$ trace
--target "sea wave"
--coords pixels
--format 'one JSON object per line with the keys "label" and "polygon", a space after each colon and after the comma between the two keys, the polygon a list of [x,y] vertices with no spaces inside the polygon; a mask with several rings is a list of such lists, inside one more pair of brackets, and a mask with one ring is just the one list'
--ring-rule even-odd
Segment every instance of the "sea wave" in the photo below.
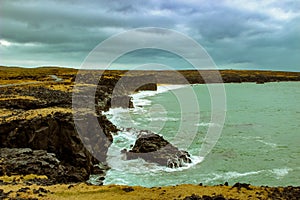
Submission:
{"label": "sea wave", "polygon": [[287,175],[293,169],[289,168],[276,168],[274,169],[263,170],[253,171],[243,172],[231,171],[223,173],[212,173],[210,174],[206,177],[204,177],[204,183],[208,184],[216,182],[221,182],[228,181],[233,179],[237,179],[243,177],[249,177],[261,174],[270,174],[273,178],[278,179],[280,179]]}
{"label": "sea wave", "polygon": [[[166,92],[172,90],[181,89],[179,88],[187,87],[187,85],[158,85],[156,91],[140,91],[136,93],[129,95],[132,97],[132,101],[134,106],[134,108],[110,108],[107,112],[103,112],[103,114],[107,116],[110,121],[114,124],[119,127],[122,127],[122,121],[125,119],[131,119],[130,113],[133,114],[140,114],[149,112],[144,108],[144,107],[148,105],[151,105],[151,101],[145,98],[147,97],[154,96],[158,94]],[[173,121],[178,119],[169,118],[171,119],[164,118],[164,121],[168,120]],[[139,123],[135,121],[131,121],[133,125],[139,125]],[[152,121],[157,121],[162,119],[157,118],[153,118]]]}
{"label": "sea wave", "polygon": [[179,89],[185,87],[187,87],[187,85],[158,85],[156,91],[140,91],[131,95],[130,96],[134,99],[132,100],[134,107],[139,107],[152,104],[151,103],[151,101],[144,98],[156,95],[162,93],[172,90]]}
{"label": "sea wave", "polygon": [[[154,163],[147,162],[142,159],[128,160],[125,159],[125,155],[120,152],[124,149],[129,149],[134,143],[137,137],[137,126],[125,127],[124,125],[124,121],[128,121],[131,117],[130,114],[135,114],[139,115],[145,111],[144,106],[146,105],[150,105],[151,101],[145,98],[169,91],[174,90],[181,88],[186,87],[186,85],[159,85],[156,91],[142,91],[131,95],[134,107],[126,109],[122,108],[112,108],[108,111],[104,113],[112,123],[114,123],[120,130],[117,135],[114,136],[114,142],[110,147],[107,153],[107,162],[111,169],[107,175],[106,182],[108,184],[116,183],[121,184],[128,184],[127,182],[114,175],[126,172],[126,174],[145,174],[153,173],[182,171],[190,168],[199,163],[203,161],[203,157],[195,156],[191,155],[191,163],[186,163],[183,167],[177,168],[169,168],[164,166],[160,166]],[[153,121],[167,121],[177,121],[177,118],[159,117],[150,119]]]}

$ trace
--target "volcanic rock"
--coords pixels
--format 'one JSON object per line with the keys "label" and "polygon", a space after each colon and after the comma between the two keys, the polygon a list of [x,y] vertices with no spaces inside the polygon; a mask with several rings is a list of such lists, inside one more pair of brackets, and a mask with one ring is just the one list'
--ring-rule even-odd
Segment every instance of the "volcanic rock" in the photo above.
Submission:
{"label": "volcanic rock", "polygon": [[[56,158],[55,154],[48,153],[44,150],[33,150],[29,148],[1,148],[0,154],[1,166],[2,171],[6,174],[15,174],[24,175],[31,174],[42,175],[46,175],[50,181],[63,182],[65,181],[60,179],[66,179],[66,176],[72,176],[66,168],[60,164],[60,161]],[[80,173],[79,176],[83,176]]]}
{"label": "volcanic rock", "polygon": [[159,165],[174,168],[182,167],[184,164],[192,162],[189,153],[185,151],[180,150],[167,141],[161,136],[157,134],[153,133],[149,133],[149,130],[147,134],[141,134],[136,141],[133,147],[129,152],[125,151],[126,157],[128,160],[140,158],[144,159],[146,161],[156,163]]}

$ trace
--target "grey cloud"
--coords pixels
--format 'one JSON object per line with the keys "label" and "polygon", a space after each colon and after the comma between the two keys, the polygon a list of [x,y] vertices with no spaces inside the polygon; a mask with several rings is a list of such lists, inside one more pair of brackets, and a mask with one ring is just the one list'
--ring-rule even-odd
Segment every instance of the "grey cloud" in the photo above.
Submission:
{"label": "grey cloud", "polygon": [[[125,0],[99,1],[95,0],[87,1],[74,0],[54,1],[13,0],[15,1],[2,0],[0,10],[0,39],[13,43],[10,47],[1,46],[2,63],[10,57],[19,57],[25,59],[37,55],[41,56],[43,60],[52,59],[51,62],[58,63],[66,63],[65,58],[71,63],[80,63],[88,53],[92,49],[100,42],[112,35],[128,29],[148,26],[174,29],[195,38],[211,55],[217,64],[248,63],[263,67],[275,66],[282,67],[277,63],[287,63],[294,66],[294,70],[300,70],[299,59],[294,54],[299,52],[299,37],[300,33],[299,26],[299,18],[281,20],[275,19],[266,12],[253,9],[243,9],[236,5],[228,3],[228,1],[191,1],[169,0],[165,1],[153,0],[147,1]],[[269,6],[279,8],[285,12],[297,13],[300,7],[300,2],[289,0],[272,2]],[[174,40],[174,45],[182,45],[178,44]],[[182,49],[189,49],[183,45]],[[167,54],[161,55],[167,58]],[[48,51],[52,56],[47,55]],[[143,56],[139,54],[134,56]]]}

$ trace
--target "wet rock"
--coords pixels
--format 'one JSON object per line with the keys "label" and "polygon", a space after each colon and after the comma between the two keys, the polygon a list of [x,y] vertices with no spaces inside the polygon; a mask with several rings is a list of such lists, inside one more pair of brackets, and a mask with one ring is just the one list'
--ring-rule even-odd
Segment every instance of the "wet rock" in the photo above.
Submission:
{"label": "wet rock", "polygon": [[133,147],[129,152],[125,151],[126,157],[128,160],[140,158],[144,159],[145,161],[152,162],[156,163],[162,166],[166,166],[171,168],[175,168],[182,167],[186,163],[191,163],[191,159],[189,153],[185,151],[180,150],[176,147],[171,144],[167,141],[161,136],[157,134],[148,132],[145,134],[141,134],[136,141]]}

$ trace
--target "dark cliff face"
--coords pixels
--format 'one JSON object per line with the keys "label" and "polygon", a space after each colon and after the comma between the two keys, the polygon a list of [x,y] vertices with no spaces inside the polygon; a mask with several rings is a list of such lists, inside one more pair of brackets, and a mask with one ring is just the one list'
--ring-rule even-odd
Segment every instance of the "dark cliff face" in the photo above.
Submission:
{"label": "dark cliff face", "polygon": [[[99,122],[103,129],[107,137],[97,137],[96,133],[92,145],[94,150],[98,150],[99,157],[104,159],[98,161],[86,148],[83,144],[80,137],[75,129],[72,113],[64,113],[56,112],[56,113],[41,117],[37,117],[30,120],[17,120],[6,123],[2,123],[0,126],[0,148],[30,148],[34,150],[44,150],[49,153],[54,153],[62,166],[64,166],[66,175],[70,178],[69,181],[74,182],[83,181],[87,180],[91,174],[96,172],[96,168],[94,165],[99,163],[99,161],[105,163],[106,153],[112,141],[111,132],[115,132],[116,128],[103,116],[99,118]],[[18,171],[10,171],[10,173],[18,173]],[[90,130],[94,128],[89,125]],[[53,174],[42,174],[51,176]],[[68,181],[68,180],[61,179],[64,181]]]}
{"label": "dark cliff face", "polygon": [[[132,98],[129,95],[135,92],[146,90],[150,90],[153,91],[157,90],[157,81],[155,77],[151,75],[139,76],[133,76],[129,73],[122,77],[120,76],[114,78],[104,79],[100,79],[96,94],[97,98],[102,100],[99,102],[106,102],[107,107],[104,108],[107,110],[111,107],[113,108],[117,107],[126,108],[133,108]],[[110,99],[105,99],[102,94],[104,93],[109,94]]]}
{"label": "dark cliff face", "polygon": [[[47,153],[54,153],[54,157],[59,161],[59,171],[56,165],[56,167],[33,171],[30,169],[38,169],[38,165],[28,165],[28,169],[23,163],[31,157],[28,155],[22,157],[24,162],[15,162],[17,163],[5,162],[1,163],[1,169],[2,173],[28,174],[34,172],[41,175],[46,175],[54,182],[79,182],[87,180],[90,174],[102,172],[94,165],[101,163],[105,165],[106,161],[106,153],[113,139],[111,133],[116,132],[117,128],[101,113],[102,107],[96,105],[99,112],[94,114],[90,113],[85,113],[80,116],[87,121],[92,117],[96,119],[97,124],[93,124],[81,125],[82,129],[77,130],[74,123],[74,118],[71,107],[72,103],[70,92],[50,89],[40,86],[37,87],[31,86],[26,88],[20,87],[1,88],[0,93],[0,109],[8,114],[1,115],[0,122],[0,148],[16,148],[20,150],[27,148],[34,150],[43,150]],[[85,146],[82,139],[88,135],[90,147]],[[49,161],[41,159],[33,159],[32,163],[37,163],[41,162],[46,163]],[[7,161],[10,155],[5,155],[1,149],[3,159]],[[108,93],[100,91],[101,95],[109,99]],[[101,134],[97,131],[101,126]],[[91,152],[96,152],[96,156],[92,155]],[[22,164],[23,168],[17,165]],[[40,166],[40,168],[45,168],[45,166]],[[32,152],[32,158],[35,156]]]}

